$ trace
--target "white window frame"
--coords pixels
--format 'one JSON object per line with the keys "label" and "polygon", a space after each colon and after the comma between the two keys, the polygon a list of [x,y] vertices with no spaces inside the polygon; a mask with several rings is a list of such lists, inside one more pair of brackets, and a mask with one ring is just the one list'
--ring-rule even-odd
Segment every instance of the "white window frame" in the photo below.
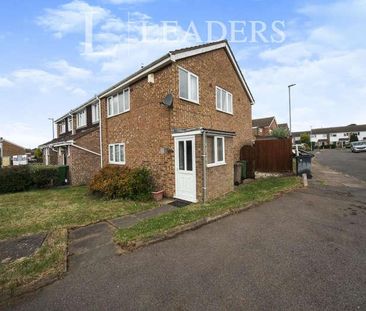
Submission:
{"label": "white window frame", "polygon": [[[221,165],[226,165],[225,158],[225,137],[223,136],[213,136],[214,140],[214,146],[213,144],[214,150],[214,162],[212,163],[208,163],[207,166],[208,167],[220,166]],[[222,161],[218,161],[217,158],[217,150],[218,152],[217,145],[217,141],[218,139],[222,139],[223,145],[223,159]]]}
{"label": "white window frame", "polygon": [[[84,109],[76,114],[77,127],[75,128],[81,128],[87,126],[87,115],[86,108],[84,108]],[[85,115],[84,122],[85,123],[80,124],[80,117],[83,113]]]}
{"label": "white window frame", "polygon": [[[123,90],[123,91],[108,97],[107,100],[107,116],[110,117],[111,117],[131,111],[130,110],[131,103],[130,98],[130,88],[127,88]],[[119,102],[120,96],[122,93],[122,97],[124,100],[124,98],[123,94],[127,92],[128,92],[128,107],[126,110],[126,104],[123,100],[122,105],[122,109],[123,108],[121,112],[117,111],[118,112],[113,111],[113,102],[110,106],[110,100],[113,100],[113,97],[116,96],[117,98],[117,110],[119,106],[120,108],[121,103]]]}
{"label": "white window frame", "polygon": [[[179,71],[178,70],[179,88],[179,98],[196,104],[199,104],[200,93],[199,86],[199,77],[195,74],[179,66],[178,65],[178,69],[184,71],[188,74],[188,81],[187,86],[188,84],[188,98],[185,98],[180,95],[180,86],[181,84]],[[197,100],[192,99],[191,92],[190,76],[196,77],[197,81]]]}
{"label": "white window frame", "polygon": [[[116,144],[109,144],[108,147],[108,159],[110,164],[126,165],[126,154],[125,143],[118,143]],[[124,157],[124,161],[116,161],[115,158],[115,149],[116,147],[121,148],[119,147],[123,146]],[[112,152],[113,158],[111,161],[111,153],[110,151],[112,146],[113,150],[113,154]]]}
{"label": "white window frame", "polygon": [[60,134],[62,134],[66,133],[66,123],[64,119],[63,121],[59,123],[59,128]]}
{"label": "white window frame", "polygon": [[[233,94],[228,91],[220,87],[216,86],[215,90],[216,106],[216,110],[232,115],[233,115]],[[227,107],[229,107],[229,98],[231,98],[231,112],[228,108],[227,111],[226,111],[222,109],[222,101],[221,104],[221,108],[219,107],[218,102],[219,99],[217,95],[218,91],[217,93],[218,89],[220,92],[220,96],[221,98],[221,94],[224,93],[226,98]]]}
{"label": "white window frame", "polygon": [[67,119],[67,123],[68,131],[72,131],[73,129],[73,120],[72,116],[69,116]]}
{"label": "white window frame", "polygon": [[91,105],[92,117],[92,122],[93,124],[98,123],[100,119],[99,112],[99,103],[96,103]]}

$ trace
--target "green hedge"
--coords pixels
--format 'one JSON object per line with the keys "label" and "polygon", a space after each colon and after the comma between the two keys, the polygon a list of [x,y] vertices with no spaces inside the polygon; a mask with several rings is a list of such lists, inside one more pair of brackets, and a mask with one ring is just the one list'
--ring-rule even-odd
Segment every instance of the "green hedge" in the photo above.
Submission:
{"label": "green hedge", "polygon": [[131,169],[127,167],[115,166],[107,166],[99,171],[94,177],[89,186],[89,189],[91,193],[110,199],[119,198],[137,200],[146,200],[151,198],[151,193],[154,187],[153,180],[150,170],[144,167],[140,168]]}
{"label": "green hedge", "polygon": [[33,166],[17,166],[1,168],[0,171],[0,193],[6,193],[13,192],[26,191],[32,188],[42,188],[56,186],[60,185],[64,183],[64,174],[62,171],[63,167],[53,166],[35,165]]}

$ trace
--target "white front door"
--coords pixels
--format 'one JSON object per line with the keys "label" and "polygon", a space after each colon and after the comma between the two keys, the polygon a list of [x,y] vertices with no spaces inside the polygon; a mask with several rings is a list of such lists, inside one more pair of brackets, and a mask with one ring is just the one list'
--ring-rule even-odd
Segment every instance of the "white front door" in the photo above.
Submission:
{"label": "white front door", "polygon": [[184,137],[175,137],[175,198],[192,202],[196,202],[196,183],[195,142],[195,136],[186,136]]}

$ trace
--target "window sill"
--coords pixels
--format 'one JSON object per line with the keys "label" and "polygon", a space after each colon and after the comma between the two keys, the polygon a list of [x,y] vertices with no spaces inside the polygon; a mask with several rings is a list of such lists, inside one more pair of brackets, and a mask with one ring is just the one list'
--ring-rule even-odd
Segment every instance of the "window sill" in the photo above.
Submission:
{"label": "window sill", "polygon": [[207,166],[208,168],[220,166],[226,165],[226,162],[217,162],[219,163],[215,163],[207,164]]}
{"label": "window sill", "polygon": [[123,162],[113,162],[109,161],[109,164],[116,165],[124,165],[127,163]]}
{"label": "window sill", "polygon": [[196,101],[184,98],[180,96],[179,97],[180,99],[189,103],[194,103],[192,104],[200,105],[199,101]]}
{"label": "window sill", "polygon": [[76,127],[76,131],[77,130],[87,127],[87,125],[81,125],[83,126]]}
{"label": "window sill", "polygon": [[233,113],[222,111],[224,110],[220,110],[216,108],[216,111],[226,114],[233,116]]}
{"label": "window sill", "polygon": [[108,119],[124,114],[130,112],[130,110],[126,110],[128,111],[121,112],[117,114],[113,115],[107,116],[107,120]]}
{"label": "window sill", "polygon": [[99,120],[97,121],[92,122],[92,125],[94,125],[99,123]]}

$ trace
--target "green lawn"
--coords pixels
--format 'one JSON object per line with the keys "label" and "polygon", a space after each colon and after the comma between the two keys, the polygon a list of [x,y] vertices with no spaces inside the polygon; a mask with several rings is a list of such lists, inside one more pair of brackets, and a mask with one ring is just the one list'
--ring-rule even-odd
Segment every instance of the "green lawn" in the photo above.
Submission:
{"label": "green lawn", "polygon": [[142,221],[131,227],[124,229],[120,229],[116,232],[115,239],[120,245],[127,247],[134,244],[138,241],[148,240],[159,234],[167,231],[172,228],[192,222],[208,216],[214,216],[225,212],[231,210],[248,205],[252,203],[260,203],[272,199],[277,194],[281,192],[286,191],[300,187],[300,180],[296,177],[276,177],[257,180],[249,184],[242,185],[236,189],[236,191],[227,195],[221,199],[216,200],[210,203],[202,205],[195,204],[185,208],[178,209],[172,212],[153,218]]}
{"label": "green lawn", "polygon": [[144,203],[120,200],[103,200],[89,195],[87,187],[67,187],[58,189],[39,190],[10,194],[6,194],[0,195],[0,240],[15,237],[26,234],[52,230],[59,228],[66,228],[83,225],[105,219],[109,219],[127,214],[134,213],[157,206],[155,202],[150,202]]}
{"label": "green lawn", "polygon": [[6,264],[0,263],[0,293],[5,293],[15,295],[16,291],[27,286],[34,284],[38,281],[42,281],[46,278],[56,278],[61,276],[65,270],[65,259],[67,248],[67,229],[58,229],[49,233],[45,241],[39,250],[33,255],[29,257],[22,258]]}
{"label": "green lawn", "polygon": [[0,292],[14,293],[48,277],[54,278],[62,275],[65,265],[64,261],[67,249],[67,228],[84,225],[98,221],[117,217],[156,207],[158,203],[152,202],[137,202],[121,200],[105,200],[89,195],[87,187],[65,187],[59,188],[0,195],[0,240],[17,237],[22,235],[43,232],[49,232],[46,240],[38,251],[30,257],[23,258],[7,263],[0,263]]}

